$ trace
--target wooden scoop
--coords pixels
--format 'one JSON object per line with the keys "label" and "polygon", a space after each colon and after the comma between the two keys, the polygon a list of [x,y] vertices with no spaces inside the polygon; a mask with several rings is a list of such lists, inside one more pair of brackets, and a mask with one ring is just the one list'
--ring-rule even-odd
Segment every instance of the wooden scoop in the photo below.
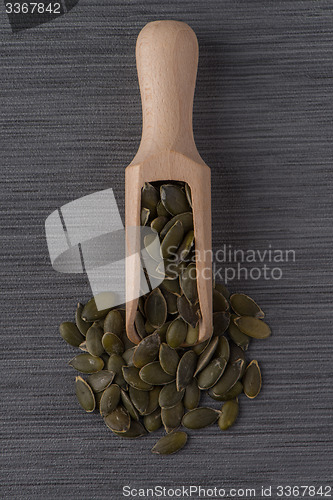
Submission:
{"label": "wooden scoop", "polygon": [[[192,126],[192,111],[198,60],[198,44],[196,36],[192,29],[185,23],[176,21],[155,21],[147,24],[139,34],[136,46],[136,60],[142,103],[143,122],[141,142],[137,153],[130,165],[125,169],[125,221],[126,229],[131,226],[140,226],[141,198],[141,190],[145,182],[176,180],[188,183],[191,189],[196,252],[198,256],[196,262],[198,294],[202,318],[199,323],[199,343],[205,340],[212,335],[212,265],[211,242],[211,189],[210,168],[204,163],[197,150],[194,140]],[[126,259],[126,327],[128,338],[136,344],[142,339],[137,335],[134,323],[139,300],[133,297],[132,288],[137,285],[140,279],[140,259]]]}

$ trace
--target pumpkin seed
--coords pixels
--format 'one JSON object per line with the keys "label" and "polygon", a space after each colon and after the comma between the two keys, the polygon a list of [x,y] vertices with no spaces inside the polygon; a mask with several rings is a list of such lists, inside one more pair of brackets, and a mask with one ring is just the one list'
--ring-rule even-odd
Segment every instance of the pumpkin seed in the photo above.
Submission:
{"label": "pumpkin seed", "polygon": [[[114,293],[110,292],[102,292],[89,300],[83,308],[82,315],[82,320],[90,322],[104,318],[113,306],[115,302],[116,297]],[[105,306],[105,308],[100,310],[97,307],[95,298],[97,302]]]}
{"label": "pumpkin seed", "polygon": [[99,407],[101,416],[105,417],[115,410],[119,404],[120,396],[120,390],[119,386],[115,384],[111,384],[110,386],[105,389],[103,393],[101,398]]}
{"label": "pumpkin seed", "polygon": [[170,375],[175,376],[177,369],[179,361],[179,356],[175,349],[174,349],[167,344],[163,342],[160,347],[159,354],[159,359],[161,366],[164,371]]}
{"label": "pumpkin seed", "polygon": [[141,414],[142,414],[147,410],[149,403],[149,392],[135,389],[135,388],[130,386],[129,389],[129,395],[132,402],[135,407],[139,412]]}
{"label": "pumpkin seed", "polygon": [[242,379],[244,393],[248,398],[253,399],[259,394],[261,387],[262,382],[261,373],[257,360],[252,360],[247,367],[245,371],[244,375]]}
{"label": "pumpkin seed", "polygon": [[111,384],[113,380],[115,375],[113,372],[107,370],[103,370],[92,374],[87,378],[87,382],[95,393],[103,391]]}
{"label": "pumpkin seed", "polygon": [[104,361],[99,357],[93,356],[88,353],[77,354],[72,360],[70,360],[68,364],[80,372],[88,374],[94,373],[99,371],[103,369],[104,365]]}
{"label": "pumpkin seed", "polygon": [[178,215],[169,220],[161,231],[160,234],[160,238],[163,239],[171,227],[178,221],[182,223],[184,234],[188,233],[192,228],[193,230],[193,216],[192,212],[186,212]]}
{"label": "pumpkin seed", "polygon": [[84,342],[85,338],[80,332],[78,328],[74,323],[70,322],[64,322],[60,325],[59,329],[61,337],[69,344],[72,346],[77,347],[83,342]]}
{"label": "pumpkin seed", "polygon": [[183,292],[187,299],[191,304],[195,304],[198,301],[197,282],[196,266],[194,263],[190,263],[183,271],[180,277],[180,285]]}
{"label": "pumpkin seed", "polygon": [[176,382],[172,382],[163,386],[159,394],[159,403],[160,407],[166,409],[171,408],[178,404],[183,398],[185,390],[183,389],[179,391],[177,389]]}
{"label": "pumpkin seed", "polygon": [[149,335],[155,332],[156,331],[157,331],[149,322],[147,319],[144,326],[145,328],[146,335]]}
{"label": "pumpkin seed", "polygon": [[217,337],[213,337],[210,342],[208,341],[209,342],[201,353],[199,357],[194,375],[195,376],[204,368],[206,367],[212,358],[216,350],[219,343],[219,338]]}
{"label": "pumpkin seed", "polygon": [[160,187],[160,197],[163,204],[165,208],[171,215],[175,215],[186,212],[190,209],[187,199],[186,195],[180,187],[170,184],[165,184]]}
{"label": "pumpkin seed", "polygon": [[187,333],[185,341],[187,345],[194,345],[198,341],[199,333],[199,325],[196,325],[196,327],[192,327],[189,323],[187,330]]}
{"label": "pumpkin seed", "polygon": [[224,357],[228,362],[230,355],[230,348],[229,343],[226,337],[222,336],[217,339],[219,339],[218,342],[217,347],[214,354],[215,354],[216,357]]}
{"label": "pumpkin seed", "polygon": [[135,420],[131,420],[130,427],[127,431],[123,432],[121,432],[113,431],[113,433],[119,437],[124,438],[133,439],[138,438],[145,435],[146,431],[141,423]]}
{"label": "pumpkin seed", "polygon": [[194,377],[192,380],[187,386],[185,390],[185,394],[183,399],[183,403],[185,407],[187,410],[191,410],[197,407],[199,403],[200,399],[201,392],[198,386],[197,380]]}
{"label": "pumpkin seed", "polygon": [[236,317],[235,315],[231,315],[231,319],[228,330],[230,338],[234,341],[233,342],[245,351],[247,350],[250,342],[250,337],[241,332],[234,322],[234,320]]}
{"label": "pumpkin seed", "polygon": [[161,343],[166,342],[166,336],[167,330],[169,326],[171,323],[171,321],[170,321],[165,322],[163,326],[156,330],[156,333],[159,335]]}
{"label": "pumpkin seed", "polygon": [[177,306],[179,313],[181,317],[186,323],[194,328],[196,328],[200,318],[200,308],[199,303],[191,304],[188,300],[185,295],[177,298]]}
{"label": "pumpkin seed", "polygon": [[248,336],[259,339],[263,339],[268,338],[271,334],[270,327],[266,323],[259,319],[249,316],[243,316],[235,319],[234,322],[239,329]]}
{"label": "pumpkin seed", "polygon": [[124,433],[130,429],[131,421],[130,417],[128,413],[125,408],[120,405],[106,416],[104,418],[105,423],[112,431],[120,433]]}
{"label": "pumpkin seed", "polygon": [[168,211],[165,208],[161,201],[160,200],[157,204],[156,208],[158,217],[159,216],[162,216],[169,217],[170,215]]}
{"label": "pumpkin seed", "polygon": [[215,289],[219,292],[227,299],[229,299],[230,295],[230,293],[226,287],[225,286],[225,285],[219,283],[215,283]]}
{"label": "pumpkin seed", "polygon": [[232,426],[235,422],[237,418],[239,410],[239,406],[237,398],[233,400],[230,400],[225,402],[222,406],[221,410],[221,414],[218,421],[219,428],[222,430],[226,430]]}
{"label": "pumpkin seed", "polygon": [[92,324],[91,322],[87,322],[82,319],[82,314],[84,306],[80,303],[78,303],[75,314],[75,322],[77,327],[82,335],[85,336],[88,330]]}
{"label": "pumpkin seed", "polygon": [[81,377],[77,376],[75,380],[75,390],[77,398],[81,406],[86,412],[90,412],[94,411],[96,403],[94,394],[91,388],[87,382]]}
{"label": "pumpkin seed", "polygon": [[161,255],[165,260],[171,256],[175,256],[176,252],[182,241],[184,236],[184,232],[182,224],[180,221],[176,221],[175,223],[169,230],[163,239],[161,243]]}
{"label": "pumpkin seed", "polygon": [[160,289],[156,288],[149,294],[146,300],[145,305],[145,312],[147,319],[151,325],[155,328],[159,328],[165,323],[167,315],[167,304]]}
{"label": "pumpkin seed", "polygon": [[141,380],[147,384],[154,385],[162,385],[167,384],[174,380],[174,376],[167,373],[163,370],[159,362],[160,361],[155,361],[144,366],[140,371],[140,376]]}
{"label": "pumpkin seed", "polygon": [[148,391],[152,390],[153,386],[153,385],[145,382],[139,375],[139,369],[134,366],[123,366],[122,370],[124,378],[129,385],[139,390]]}
{"label": "pumpkin seed", "polygon": [[176,379],[177,390],[180,391],[188,386],[192,379],[196,368],[197,362],[197,357],[195,353],[192,350],[186,351],[180,360],[177,368]]}
{"label": "pumpkin seed", "polygon": [[158,217],[154,219],[151,223],[151,228],[157,232],[157,233],[161,233],[160,232],[168,221],[168,217],[164,216],[158,216]]}
{"label": "pumpkin seed", "polygon": [[98,393],[94,393],[95,400],[96,404],[95,409],[98,410],[99,410],[100,405],[100,401],[103,394],[103,392],[96,392]]}
{"label": "pumpkin seed", "polygon": [[118,336],[113,333],[108,333],[107,331],[102,337],[102,344],[106,352],[111,355],[112,354],[116,354],[121,355],[124,351],[124,345],[122,341]]}
{"label": "pumpkin seed", "polygon": [[122,389],[121,390],[120,394],[122,403],[125,408],[129,414],[131,418],[137,421],[139,420],[139,416],[138,412],[132,402],[127,392]]}
{"label": "pumpkin seed", "polygon": [[102,344],[103,330],[100,328],[96,326],[92,325],[87,332],[86,337],[86,346],[87,350],[91,355],[96,356],[101,356],[104,352],[104,348]]}
{"label": "pumpkin seed", "polygon": [[185,236],[177,251],[177,259],[178,261],[182,261],[186,260],[194,244],[194,232],[195,231],[191,230]]}
{"label": "pumpkin seed", "polygon": [[133,359],[133,363],[137,368],[141,368],[147,364],[155,360],[159,352],[160,344],[160,338],[158,333],[153,333],[142,340],[137,346],[134,350]]}
{"label": "pumpkin seed", "polygon": [[193,346],[192,349],[198,356],[200,356],[210,342],[210,339],[205,340],[205,341]]}
{"label": "pumpkin seed", "polygon": [[223,357],[219,357],[212,360],[200,373],[198,377],[198,385],[201,390],[206,390],[210,388],[215,385],[222,375],[225,369],[227,364],[227,360]]}
{"label": "pumpkin seed", "polygon": [[136,331],[141,339],[145,338],[147,334],[146,333],[145,322],[144,317],[139,310],[137,310],[134,322]]}
{"label": "pumpkin seed", "polygon": [[209,392],[208,390],[208,395],[213,399],[219,401],[226,401],[234,399],[238,397],[243,391],[243,384],[239,381],[237,381],[235,385],[227,392],[224,394],[220,396],[214,395],[210,388]]}
{"label": "pumpkin seed", "polygon": [[150,216],[150,210],[146,208],[142,208],[141,210],[140,219],[141,226],[146,226],[148,223]]}
{"label": "pumpkin seed", "polygon": [[172,280],[166,279],[162,282],[161,287],[161,288],[166,290],[171,293],[177,296],[180,296],[181,294],[180,286],[179,282],[179,278],[177,277],[178,278]]}
{"label": "pumpkin seed", "polygon": [[227,312],[215,312],[217,313],[213,313],[213,335],[215,336],[219,336],[224,334],[228,328],[230,323],[230,314]]}
{"label": "pumpkin seed", "polygon": [[182,423],[184,427],[191,429],[200,429],[212,425],[219,418],[220,412],[214,409],[206,407],[198,407],[186,413],[183,418]]}
{"label": "pumpkin seed", "polygon": [[166,259],[157,266],[157,271],[165,278],[163,279],[168,279],[172,280],[177,279],[179,277],[186,267],[186,263],[184,262],[177,262],[174,258],[171,260]]}
{"label": "pumpkin seed", "polygon": [[185,183],[185,192],[187,199],[188,202],[191,208],[192,208],[192,204],[191,189],[188,183]]}
{"label": "pumpkin seed", "polygon": [[160,408],[156,408],[153,412],[149,414],[144,416],[144,425],[148,432],[154,432],[161,428],[163,424],[162,423],[161,414],[161,410]]}
{"label": "pumpkin seed", "polygon": [[146,182],[143,187],[141,191],[141,207],[149,209],[152,217],[155,217],[156,213],[156,206],[159,200],[159,196],[158,192],[152,184]]}
{"label": "pumpkin seed", "polygon": [[114,372],[117,376],[117,374],[122,373],[122,367],[126,364],[124,359],[123,359],[121,355],[115,354],[111,354],[108,360],[107,365],[107,370]]}
{"label": "pumpkin seed", "polygon": [[149,392],[149,403],[144,415],[148,415],[152,413],[158,408],[159,404],[159,395],[161,391],[161,386],[156,386],[150,391]]}
{"label": "pumpkin seed", "polygon": [[241,316],[249,316],[254,317],[259,319],[263,319],[265,315],[259,306],[255,302],[255,301],[248,296],[244,294],[237,293],[230,296],[230,301],[231,305],[236,315]]}
{"label": "pumpkin seed", "polygon": [[167,304],[167,312],[172,315],[178,313],[177,298],[177,296],[168,291],[164,289],[162,289],[162,292]]}
{"label": "pumpkin seed", "polygon": [[181,424],[184,413],[184,407],[181,401],[171,408],[161,408],[161,417],[164,428],[167,433],[171,432],[179,427]]}
{"label": "pumpkin seed", "polygon": [[187,324],[181,318],[177,318],[170,324],[167,330],[166,337],[167,344],[171,347],[175,349],[177,348],[185,341],[187,333]]}
{"label": "pumpkin seed", "polygon": [[218,312],[225,312],[229,310],[229,304],[227,299],[218,290],[214,289],[213,290],[213,313]]}
{"label": "pumpkin seed", "polygon": [[215,396],[219,396],[223,395],[229,391],[236,383],[240,377],[244,363],[243,359],[238,359],[231,364],[229,362],[223,374],[217,383],[212,387],[211,391]]}
{"label": "pumpkin seed", "polygon": [[104,333],[112,333],[120,337],[122,336],[124,329],[124,322],[121,313],[117,310],[113,310],[109,312],[105,318],[103,326],[104,330]]}
{"label": "pumpkin seed", "polygon": [[164,455],[168,455],[173,454],[177,452],[184,447],[187,441],[187,434],[182,431],[178,431],[166,435],[159,439],[155,445],[152,449],[152,453]]}

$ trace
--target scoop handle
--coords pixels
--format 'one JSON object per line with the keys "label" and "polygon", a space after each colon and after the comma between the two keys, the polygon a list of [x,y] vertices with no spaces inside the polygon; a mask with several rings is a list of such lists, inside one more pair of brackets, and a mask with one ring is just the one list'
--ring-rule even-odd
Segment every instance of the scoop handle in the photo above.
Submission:
{"label": "scoop handle", "polygon": [[192,122],[193,101],[198,63],[198,42],[194,31],[184,22],[163,20],[148,23],[139,34],[136,46],[136,60],[142,104],[143,123],[141,143],[137,154],[132,163],[140,163],[149,156],[167,150],[173,150],[184,154],[195,161],[203,163],[195,144],[193,135]]}

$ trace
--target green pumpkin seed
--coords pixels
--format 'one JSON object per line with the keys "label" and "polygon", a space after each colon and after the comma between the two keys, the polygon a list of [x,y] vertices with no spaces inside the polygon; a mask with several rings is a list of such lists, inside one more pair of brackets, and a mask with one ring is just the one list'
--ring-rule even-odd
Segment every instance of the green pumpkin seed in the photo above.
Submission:
{"label": "green pumpkin seed", "polygon": [[262,382],[261,373],[257,360],[252,360],[249,364],[246,369],[242,380],[244,393],[248,398],[253,399],[259,394],[261,387]]}
{"label": "green pumpkin seed", "polygon": [[132,347],[132,348],[126,350],[122,355],[123,358],[126,363],[127,367],[128,365],[129,367],[134,365],[134,360],[133,360],[136,347]]}
{"label": "green pumpkin seed", "polygon": [[148,384],[155,385],[164,385],[169,383],[174,380],[174,376],[167,373],[163,370],[159,362],[160,361],[155,361],[144,366],[140,371],[140,376],[141,380]]}
{"label": "green pumpkin seed", "polygon": [[159,395],[161,391],[161,386],[156,386],[150,391],[149,392],[149,403],[144,415],[148,415],[154,412],[159,406]]}
{"label": "green pumpkin seed", "polygon": [[255,301],[248,296],[244,294],[237,293],[230,296],[230,301],[231,305],[236,315],[241,316],[249,316],[254,317],[259,319],[263,319],[265,315],[259,306],[255,302]]}
{"label": "green pumpkin seed", "polygon": [[230,348],[230,352],[229,361],[230,364],[234,363],[235,361],[239,359],[243,360],[243,364],[242,369],[240,376],[241,379],[243,375],[244,375],[247,363],[246,364],[246,359],[244,351],[232,341],[230,340],[229,344]]}
{"label": "green pumpkin seed", "polygon": [[177,296],[180,296],[181,294],[180,286],[179,282],[179,278],[177,277],[177,278],[172,280],[168,279],[166,279],[162,282],[161,287],[161,289],[167,290],[169,292]]}
{"label": "green pumpkin seed", "polygon": [[90,412],[94,411],[96,403],[94,394],[91,388],[85,380],[81,376],[77,376],[75,380],[75,390],[77,398],[81,406],[86,412]]}
{"label": "green pumpkin seed", "polygon": [[99,407],[101,416],[105,417],[115,410],[119,404],[120,396],[120,389],[118,385],[112,384],[104,390],[101,398]]}
{"label": "green pumpkin seed", "polygon": [[184,234],[187,234],[192,228],[193,230],[193,216],[192,212],[186,212],[178,215],[177,215],[168,221],[160,233],[160,238],[163,239],[172,226],[178,221],[182,223]]}
{"label": "green pumpkin seed", "polygon": [[105,424],[114,432],[123,433],[130,429],[131,421],[130,417],[128,413],[125,408],[119,405],[117,408],[107,415],[104,419]]}
{"label": "green pumpkin seed", "polygon": [[195,376],[203,369],[206,367],[212,358],[216,350],[219,343],[219,338],[217,337],[213,337],[207,344],[203,351],[201,353],[199,357],[194,375]]}
{"label": "green pumpkin seed", "polygon": [[185,192],[187,199],[188,202],[191,208],[192,208],[192,203],[191,190],[190,186],[186,183],[185,184]]}
{"label": "green pumpkin seed", "polygon": [[113,431],[114,434],[119,437],[123,438],[134,439],[146,435],[146,431],[141,423],[135,420],[132,420],[130,424],[130,428],[126,431],[125,432],[121,432]]}
{"label": "green pumpkin seed", "polygon": [[179,313],[181,317],[186,323],[194,328],[196,328],[200,318],[200,308],[199,303],[191,304],[188,300],[185,295],[177,298],[177,306]]}
{"label": "green pumpkin seed", "polygon": [[146,336],[151,334],[155,332],[156,331],[158,331],[148,322],[150,321],[146,321],[144,326],[145,328]]}
{"label": "green pumpkin seed", "polygon": [[127,392],[122,389],[121,390],[120,394],[122,403],[125,408],[129,414],[131,418],[137,421],[139,420],[139,414],[132,402]]}
{"label": "green pumpkin seed", "polygon": [[179,356],[175,349],[174,349],[167,344],[163,342],[160,347],[159,354],[159,359],[162,369],[167,373],[175,377],[179,361]]}
{"label": "green pumpkin seed", "polygon": [[234,320],[236,317],[235,315],[231,315],[231,319],[230,324],[228,329],[229,335],[233,342],[245,351],[247,350],[250,342],[250,337],[241,332],[234,322]]}
{"label": "green pumpkin seed", "polygon": [[192,349],[198,356],[200,356],[210,342],[210,339],[205,340],[205,341],[193,346]]}
{"label": "green pumpkin seed", "polygon": [[213,292],[213,312],[225,312],[229,310],[229,304],[227,299],[218,290],[214,289]]}
{"label": "green pumpkin seed", "polygon": [[228,362],[230,355],[230,348],[229,343],[226,337],[222,336],[218,338],[218,342],[217,347],[215,351],[215,357],[224,357]]}
{"label": "green pumpkin seed", "polygon": [[167,330],[166,337],[167,344],[171,347],[175,349],[177,348],[185,341],[187,333],[187,324],[181,318],[177,318],[170,324]]}
{"label": "green pumpkin seed", "polygon": [[183,389],[179,391],[177,389],[176,382],[172,382],[164,386],[163,386],[159,394],[159,404],[162,409],[164,408],[166,409],[171,408],[178,404],[183,398],[185,390]]}
{"label": "green pumpkin seed", "polygon": [[197,357],[195,353],[191,350],[185,352],[181,358],[178,365],[176,376],[176,380],[177,390],[180,391],[188,386],[192,379],[196,368],[197,362]]}
{"label": "green pumpkin seed", "polygon": [[238,401],[236,398],[235,400],[231,400],[227,401],[222,405],[221,414],[218,421],[219,428],[222,430],[226,430],[232,426],[235,422],[237,418],[239,410],[239,406]]}
{"label": "green pumpkin seed", "polygon": [[103,326],[104,330],[104,333],[112,333],[120,337],[123,335],[124,329],[124,322],[122,316],[122,314],[117,310],[113,310],[109,312],[105,318]]}
{"label": "green pumpkin seed", "polygon": [[87,379],[87,382],[95,393],[103,391],[111,384],[113,380],[115,375],[113,372],[107,370],[103,370],[96,373],[91,374]]}
{"label": "green pumpkin seed", "polygon": [[227,330],[229,326],[230,322],[230,314],[227,312],[215,312],[217,313],[213,313],[213,335],[216,336],[220,336],[224,334]]}
{"label": "green pumpkin seed", "polygon": [[70,322],[64,322],[60,325],[59,329],[61,337],[69,344],[72,346],[77,347],[83,342],[84,342],[85,338],[80,332],[76,325],[74,323]]}
{"label": "green pumpkin seed", "polygon": [[117,374],[122,373],[122,368],[126,363],[124,359],[120,355],[116,354],[111,354],[108,360],[107,365],[107,370],[114,372],[117,376]]}
{"label": "green pumpkin seed", "polygon": [[230,295],[230,293],[226,287],[225,286],[225,285],[219,283],[215,283],[215,289],[219,292],[227,299],[229,299]]}
{"label": "green pumpkin seed", "polygon": [[166,336],[167,330],[169,326],[171,323],[171,321],[166,321],[163,326],[155,331],[159,335],[161,343],[164,342],[166,342]]}
{"label": "green pumpkin seed", "polygon": [[177,251],[177,259],[178,261],[182,261],[186,260],[194,244],[194,232],[195,231],[191,230],[185,236]]}
{"label": "green pumpkin seed", "polygon": [[162,422],[166,432],[169,433],[178,428],[181,424],[184,413],[184,407],[181,401],[171,408],[161,408],[161,416]]}
{"label": "green pumpkin seed", "polygon": [[141,191],[141,207],[149,209],[152,217],[155,217],[157,213],[156,210],[156,206],[159,200],[159,194],[158,192],[152,184],[146,182],[143,187]]}
{"label": "green pumpkin seed", "polygon": [[191,304],[195,304],[198,300],[197,281],[196,266],[194,263],[190,263],[183,271],[180,277],[180,285],[183,292],[187,299]]}
{"label": "green pumpkin seed", "polygon": [[206,390],[210,388],[216,384],[221,377],[225,369],[227,364],[227,360],[223,357],[219,357],[212,360],[200,373],[198,377],[198,385],[201,390]]}
{"label": "green pumpkin seed", "polygon": [[244,363],[243,359],[239,359],[230,364],[230,360],[223,374],[217,383],[212,387],[211,391],[215,396],[219,396],[223,395],[229,391],[236,383],[240,378]]}
{"label": "green pumpkin seed", "polygon": [[154,432],[161,428],[163,424],[162,423],[161,414],[161,410],[160,408],[156,408],[153,412],[149,414],[144,416],[144,425],[148,432]]}
{"label": "green pumpkin seed", "polygon": [[163,239],[161,243],[161,256],[166,259],[172,256],[176,256],[176,252],[178,248],[182,242],[184,236],[184,232],[182,224],[180,221],[177,221],[169,230]]}
{"label": "green pumpkin seed", "polygon": [[188,326],[187,333],[185,341],[187,345],[193,345],[197,343],[199,336],[199,325],[196,325],[196,327],[193,327],[189,324]]}
{"label": "green pumpkin seed", "polygon": [[144,317],[145,315],[144,308],[145,298],[142,296],[140,296],[138,300],[138,308],[140,312]]}
{"label": "green pumpkin seed", "polygon": [[156,329],[161,327],[165,323],[167,315],[167,304],[160,289],[156,288],[149,294],[146,300],[145,305],[145,312],[147,319],[152,326]]}
{"label": "green pumpkin seed", "polygon": [[102,337],[102,343],[103,347],[108,354],[116,354],[121,355],[124,351],[124,345],[117,335],[110,333],[106,332]]}
{"label": "green pumpkin seed", "polygon": [[237,381],[235,385],[226,393],[225,394],[220,396],[214,395],[210,388],[209,392],[208,390],[208,395],[213,399],[219,401],[226,401],[234,399],[238,397],[243,391],[243,384],[239,381]]}
{"label": "green pumpkin seed", "polygon": [[103,394],[103,392],[96,392],[98,393],[94,393],[95,400],[96,404],[95,409],[98,410],[99,410],[100,405],[100,401]]}
{"label": "green pumpkin seed", "polygon": [[161,233],[160,232],[168,221],[168,217],[164,216],[158,216],[158,217],[154,219],[151,223],[151,228],[157,232],[157,233]]}
{"label": "green pumpkin seed", "polygon": [[[83,308],[82,315],[82,319],[85,321],[92,322],[104,318],[106,315],[114,305],[117,298],[115,294],[111,292],[102,292],[91,299],[87,302]],[[102,305],[103,309],[98,310],[95,299],[97,299],[98,304]]]}
{"label": "green pumpkin seed", "polygon": [[146,334],[145,322],[144,317],[139,310],[137,310],[134,322],[136,331],[140,338],[142,339],[146,337],[147,333]]}
{"label": "green pumpkin seed", "polygon": [[187,434],[182,431],[178,431],[166,435],[159,439],[155,445],[152,449],[152,453],[164,455],[168,455],[173,454],[177,452],[184,447],[187,441]]}
{"label": "green pumpkin seed", "polygon": [[133,363],[137,368],[141,368],[147,364],[155,360],[159,352],[160,344],[160,338],[158,333],[153,333],[142,340],[137,346],[134,350],[133,359]]}
{"label": "green pumpkin seed", "polygon": [[159,216],[169,217],[170,215],[168,211],[165,208],[161,201],[158,201],[156,208],[158,217]]}
{"label": "green pumpkin seed", "polygon": [[150,210],[146,208],[142,208],[141,210],[140,219],[141,226],[145,226],[147,225],[150,218]]}
{"label": "green pumpkin seed", "polygon": [[180,187],[170,184],[165,184],[160,187],[160,194],[161,200],[165,208],[171,215],[175,215],[186,212],[190,209],[187,199],[186,195]]}
{"label": "green pumpkin seed", "polygon": [[178,313],[177,300],[177,296],[168,291],[164,289],[162,289],[162,292],[167,304],[167,310],[168,314],[172,315]]}
{"label": "green pumpkin seed", "polygon": [[263,339],[268,338],[271,334],[271,329],[266,323],[259,319],[253,317],[247,316],[243,316],[235,319],[234,322],[239,329],[244,333],[250,337],[259,339]]}
{"label": "green pumpkin seed", "polygon": [[96,356],[101,356],[104,352],[104,348],[102,344],[103,330],[100,328],[96,326],[92,325],[87,332],[86,337],[86,346],[87,350],[91,355]]}
{"label": "green pumpkin seed", "polygon": [[99,357],[93,356],[88,353],[77,354],[72,360],[70,360],[68,364],[80,372],[88,374],[94,373],[99,371],[103,369],[104,365],[104,361]]}
{"label": "green pumpkin seed", "polygon": [[132,402],[135,407],[139,412],[140,414],[144,414],[148,407],[149,403],[149,392],[147,391],[138,390],[133,387],[129,386],[129,395]]}
{"label": "green pumpkin seed", "polygon": [[186,267],[186,262],[181,262],[179,263],[173,258],[169,260],[166,259],[157,266],[157,271],[159,272],[159,276],[157,277],[163,276],[165,280],[169,279],[170,280],[178,279],[178,278],[184,270]]}
{"label": "green pumpkin seed", "polygon": [[183,418],[182,423],[184,427],[191,429],[200,429],[211,425],[215,423],[218,418],[219,418],[220,412],[214,409],[206,407],[198,407],[186,413]]}
{"label": "green pumpkin seed", "polygon": [[77,327],[82,335],[85,336],[88,330],[92,324],[91,322],[87,322],[82,319],[82,314],[84,306],[80,303],[78,303],[75,314],[75,322]]}
{"label": "green pumpkin seed", "polygon": [[183,403],[185,407],[187,410],[191,410],[197,407],[199,403],[200,399],[201,392],[198,386],[197,380],[194,377],[192,380],[187,386],[185,390],[185,394],[183,399]]}
{"label": "green pumpkin seed", "polygon": [[139,369],[133,366],[127,367],[129,366],[124,366],[122,369],[124,378],[127,383],[131,386],[139,390],[148,391],[152,390],[153,386],[153,384],[147,383],[139,376]]}

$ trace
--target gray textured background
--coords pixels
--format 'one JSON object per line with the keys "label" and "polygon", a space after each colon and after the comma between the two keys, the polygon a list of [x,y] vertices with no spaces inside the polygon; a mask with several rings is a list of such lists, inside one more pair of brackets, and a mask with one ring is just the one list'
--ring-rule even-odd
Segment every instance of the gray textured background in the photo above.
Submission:
{"label": "gray textured background", "polygon": [[[327,484],[332,476],[332,226],[333,12],[331,1],[258,1],[192,0],[163,2],[159,1],[81,1],[73,11],[49,24],[12,35],[2,3],[0,7],[1,185],[1,321],[1,492],[1,499],[69,498],[74,499],[120,499],[122,485],[142,486],[188,484],[258,488],[262,485]],[[72,199],[113,186],[122,214],[124,206],[124,167],[131,161],[140,140],[141,111],[133,50],[139,30],[150,20],[172,18],[188,22],[198,34],[200,59],[194,110],[194,125],[197,147],[212,170],[213,239],[215,250],[225,243],[242,249],[271,247],[296,250],[296,262],[283,264],[283,280],[233,281],[230,290],[250,292],[265,310],[274,335],[266,342],[253,342],[249,353],[261,362],[265,386],[256,401],[242,400],[240,417],[236,426],[224,435],[214,426],[194,434],[181,454],[167,458],[152,456],[150,450],[157,438],[154,434],[138,441],[121,441],[110,434],[98,415],[88,415],[79,409],[73,391],[74,372],[66,364],[75,351],[62,341],[57,330],[59,322],[72,318],[76,302],[90,297],[86,277],[57,274],[50,265],[44,233],[44,220],[53,210]]]}

